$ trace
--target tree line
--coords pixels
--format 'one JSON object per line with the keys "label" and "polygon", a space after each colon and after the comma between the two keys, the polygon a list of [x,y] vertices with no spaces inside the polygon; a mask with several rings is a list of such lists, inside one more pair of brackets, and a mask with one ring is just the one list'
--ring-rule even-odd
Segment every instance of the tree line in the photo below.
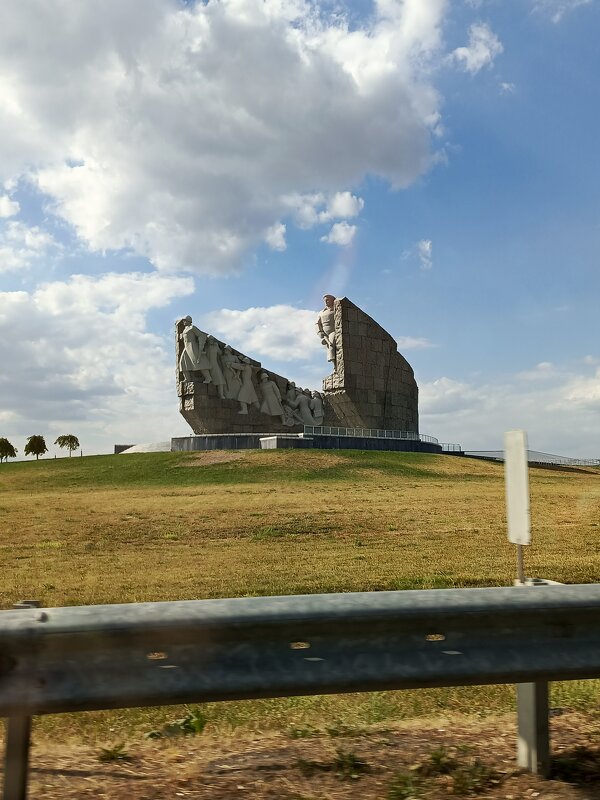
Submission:
{"label": "tree line", "polygon": [[[25,455],[35,455],[37,461],[41,455],[48,452],[44,436],[40,435],[33,435],[28,437],[23,451]],[[58,436],[54,443],[61,448],[69,449],[69,455],[72,456],[72,452],[80,447],[80,443],[76,435],[69,434]],[[18,450],[14,446],[6,437],[0,437],[0,462],[9,460],[7,458],[16,458]]]}

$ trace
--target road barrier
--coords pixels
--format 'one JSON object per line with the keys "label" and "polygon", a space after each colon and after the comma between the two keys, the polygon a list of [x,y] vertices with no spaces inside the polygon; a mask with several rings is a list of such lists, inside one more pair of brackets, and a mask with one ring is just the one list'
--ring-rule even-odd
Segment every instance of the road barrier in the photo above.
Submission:
{"label": "road barrier", "polygon": [[600,677],[600,585],[518,587],[358,593],[169,602],[58,608],[25,608],[0,612],[0,716],[8,716],[4,800],[23,800],[26,796],[30,719],[32,715],[114,708],[314,694],[502,683],[526,684],[519,691],[519,763],[535,772],[547,773],[549,764],[547,681]]}

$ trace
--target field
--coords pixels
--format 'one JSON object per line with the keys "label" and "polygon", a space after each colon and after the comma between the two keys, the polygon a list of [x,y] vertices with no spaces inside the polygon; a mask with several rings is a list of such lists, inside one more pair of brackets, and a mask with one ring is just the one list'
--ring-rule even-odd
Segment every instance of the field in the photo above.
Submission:
{"label": "field", "polygon": [[[515,550],[506,542],[503,473],[501,465],[457,457],[399,453],[250,451],[238,453],[173,454],[169,453],[53,459],[0,465],[0,607],[7,608],[21,598],[37,598],[46,606],[305,593],[503,585],[511,584],[515,574]],[[249,737],[259,732],[296,737],[401,724],[408,720],[452,715],[456,721],[506,713],[515,707],[513,687],[494,686],[209,704],[200,709],[207,737]],[[531,469],[533,546],[526,551],[526,573],[572,584],[599,580],[600,471],[593,469],[555,470]],[[119,741],[142,742],[144,734],[188,713],[180,708],[159,708],[46,717],[36,722],[36,741],[63,739],[100,747]],[[588,681],[553,686],[553,705],[584,712],[599,702],[600,682]]]}

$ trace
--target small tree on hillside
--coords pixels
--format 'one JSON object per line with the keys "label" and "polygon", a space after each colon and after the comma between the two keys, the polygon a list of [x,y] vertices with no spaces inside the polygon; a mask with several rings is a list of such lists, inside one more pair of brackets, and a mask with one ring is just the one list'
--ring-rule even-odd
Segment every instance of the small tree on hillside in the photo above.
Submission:
{"label": "small tree on hillside", "polygon": [[72,452],[80,447],[79,439],[74,435],[69,434],[67,435],[62,435],[57,438],[54,443],[61,448],[69,448],[69,455],[72,456]]}
{"label": "small tree on hillside", "polygon": [[28,437],[24,450],[24,455],[35,455],[37,461],[40,455],[42,455],[48,451],[43,435],[33,435]]}
{"label": "small tree on hillside", "polygon": [[11,444],[9,440],[4,437],[0,437],[0,464],[3,460],[7,460],[10,456],[10,458],[15,458],[17,454],[17,449]]}

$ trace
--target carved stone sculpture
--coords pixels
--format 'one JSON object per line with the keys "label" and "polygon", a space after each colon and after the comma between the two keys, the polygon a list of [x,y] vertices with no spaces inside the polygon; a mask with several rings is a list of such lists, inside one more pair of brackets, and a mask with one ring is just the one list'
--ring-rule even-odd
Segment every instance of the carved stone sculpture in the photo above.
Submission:
{"label": "carved stone sculpture", "polygon": [[192,316],[187,316],[182,320],[183,328],[180,334],[180,338],[182,343],[181,354],[179,360],[179,368],[186,380],[191,380],[191,373],[194,371],[200,371],[204,377],[206,383],[210,382],[209,362],[204,350],[205,343],[207,339],[207,335],[192,324]]}
{"label": "carved stone sculpture", "polygon": [[313,390],[310,406],[314,420],[314,426],[320,426],[323,424],[324,416],[324,407],[322,398],[319,392]]}
{"label": "carved stone sculpture", "polygon": [[315,421],[310,408],[311,398],[310,390],[306,390],[298,392],[295,399],[289,403],[290,407],[296,411],[298,417],[303,424],[311,426],[315,424]]}
{"label": "carved stone sculpture", "polygon": [[241,375],[242,385],[237,398],[240,403],[241,408],[238,414],[248,414],[248,406],[252,405],[259,409],[259,402],[257,393],[252,380],[252,363],[248,357],[243,357],[241,361],[238,365],[231,365],[236,369],[240,369]]}
{"label": "carved stone sculpture", "polygon": [[271,380],[268,372],[262,372],[260,376],[260,389],[263,400],[260,409],[262,412],[271,416],[279,416],[283,425],[285,423],[286,417],[282,403],[281,393],[275,381]]}
{"label": "carved stone sculpture", "polygon": [[335,296],[327,294],[322,297],[325,303],[324,309],[320,312],[315,325],[316,331],[321,341],[321,344],[327,348],[327,360],[335,365],[336,359],[336,336],[334,310]]}
{"label": "carved stone sculpture", "polygon": [[221,357],[221,362],[223,366],[223,376],[225,380],[225,397],[228,399],[237,399],[239,395],[242,385],[241,379],[238,368],[235,366],[240,364],[240,360],[228,344],[223,349]]}
{"label": "carved stone sculpture", "polygon": [[209,366],[209,372],[212,383],[217,387],[218,394],[221,399],[225,399],[224,389],[225,383],[225,379],[219,363],[219,359],[221,355],[221,351],[218,343],[211,335],[207,336],[205,348]]}

